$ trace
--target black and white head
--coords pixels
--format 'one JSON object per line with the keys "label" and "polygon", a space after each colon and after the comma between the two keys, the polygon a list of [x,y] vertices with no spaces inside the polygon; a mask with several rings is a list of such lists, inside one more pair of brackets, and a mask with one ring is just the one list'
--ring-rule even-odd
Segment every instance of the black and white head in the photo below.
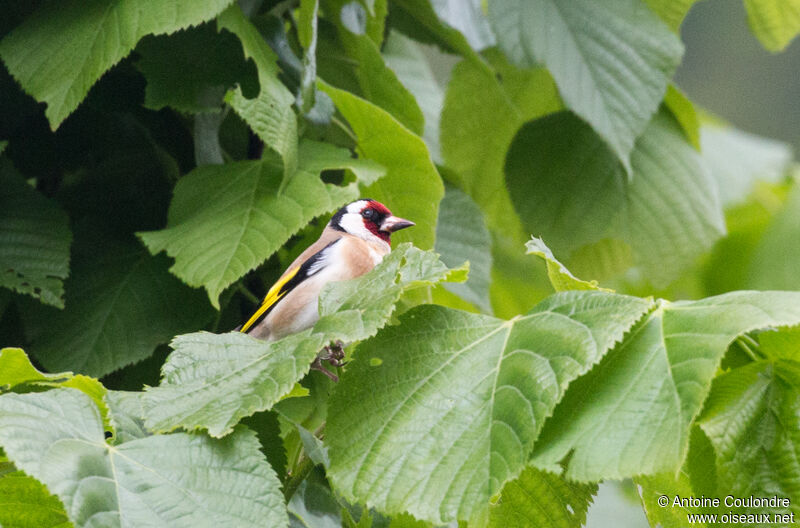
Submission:
{"label": "black and white head", "polygon": [[373,242],[383,242],[390,245],[390,237],[393,232],[416,225],[412,222],[392,215],[391,211],[383,204],[372,199],[364,198],[353,202],[343,207],[334,214],[329,223],[330,227]]}

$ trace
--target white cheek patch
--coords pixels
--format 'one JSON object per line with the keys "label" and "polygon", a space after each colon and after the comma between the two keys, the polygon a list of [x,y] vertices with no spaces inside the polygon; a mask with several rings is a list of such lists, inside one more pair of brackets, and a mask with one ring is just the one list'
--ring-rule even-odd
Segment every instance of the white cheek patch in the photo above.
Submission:
{"label": "white cheek patch", "polygon": [[371,235],[364,225],[361,215],[356,213],[347,213],[341,217],[339,224],[346,232],[363,238],[367,235]]}

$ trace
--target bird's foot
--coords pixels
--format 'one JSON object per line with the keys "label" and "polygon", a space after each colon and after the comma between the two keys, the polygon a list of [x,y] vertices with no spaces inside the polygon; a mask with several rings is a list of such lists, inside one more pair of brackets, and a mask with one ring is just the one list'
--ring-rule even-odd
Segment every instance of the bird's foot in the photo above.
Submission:
{"label": "bird's foot", "polygon": [[322,364],[322,359],[319,355],[311,364],[311,369],[316,370],[322,373],[328,377],[334,382],[338,382],[339,380],[338,376],[334,374],[325,368]]}
{"label": "bird's foot", "polygon": [[324,347],[320,352],[312,364],[311,369],[320,371],[335,382],[338,382],[338,376],[327,370],[322,364],[323,361],[326,361],[335,367],[339,367],[343,366],[347,363],[343,361],[344,357],[344,342],[337,340],[330,345]]}

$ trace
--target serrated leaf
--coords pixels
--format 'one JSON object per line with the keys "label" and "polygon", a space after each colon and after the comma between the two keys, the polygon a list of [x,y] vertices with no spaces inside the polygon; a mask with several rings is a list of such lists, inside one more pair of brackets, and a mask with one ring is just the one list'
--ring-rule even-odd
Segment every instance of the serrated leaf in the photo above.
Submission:
{"label": "serrated leaf", "polygon": [[447,283],[443,286],[449,291],[468,301],[485,312],[492,312],[489,297],[490,273],[492,265],[491,250],[491,236],[484,221],[482,212],[470,197],[455,187],[447,186],[445,196],[440,204],[439,214],[436,226],[436,240],[435,249],[441,256],[442,261],[448,266],[453,267],[461,265],[465,262],[469,262],[469,278],[464,284]]}
{"label": "serrated leaf", "polygon": [[444,100],[444,93],[434,76],[431,65],[420,47],[415,42],[395,31],[391,31],[387,39],[382,54],[386,63],[397,76],[399,80],[414,97],[424,117],[424,130],[422,136],[434,162],[438,164],[442,162],[439,143],[439,122]]}
{"label": "serrated leaf", "polygon": [[489,16],[501,47],[514,62],[523,66],[545,65],[553,76],[566,106],[590,124],[611,148],[629,174],[632,170],[630,156],[635,140],[645,129],[665,93],[669,80],[680,62],[683,51],[680,39],[666,27],[650,9],[638,0],[609,0],[601,4],[590,0],[500,0],[489,3]]}
{"label": "serrated leaf", "polygon": [[371,336],[388,321],[401,294],[407,289],[440,281],[454,274],[431,253],[421,251],[407,244],[394,249],[373,271],[357,279],[329,284],[322,291],[319,305],[321,318],[313,328],[274,342],[260,341],[245,334],[233,333],[218,335],[204,332],[179,336],[171,343],[175,350],[169,357],[162,370],[163,378],[159,387],[149,387],[143,397],[147,429],[155,431],[169,431],[181,426],[187,429],[206,428],[212,436],[225,436],[243,417],[271,408],[308,372],[311,363],[324,344],[335,339],[351,342]]}
{"label": "serrated leaf", "polygon": [[331,466],[328,475],[341,495],[390,514],[406,511],[420,519],[438,523],[470,518],[488,509],[490,497],[501,490],[504,483],[522,473],[541,426],[572,380],[588,370],[648,308],[647,300],[598,292],[567,292],[550,297],[528,314],[508,321],[427,304],[402,314],[399,325],[387,327],[357,348],[355,357],[330,399],[325,441],[329,447]]}
{"label": "serrated leaf", "polygon": [[690,425],[700,411],[720,361],[730,342],[740,334],[765,327],[800,323],[800,292],[735,292],[697,301],[660,302],[659,306],[634,328],[624,341],[611,352],[589,374],[575,381],[543,431],[533,457],[534,464],[541,468],[552,468],[572,450],[566,474],[568,478],[585,482],[678,471],[686,455]]}
{"label": "serrated leaf", "polygon": [[414,228],[396,233],[395,238],[397,242],[413,241],[416,246],[422,249],[430,249],[434,246],[435,226],[439,203],[444,193],[443,185],[425,144],[418,136],[411,132],[384,110],[369,102],[344,90],[321,84],[320,88],[330,96],[339,111],[347,120],[358,138],[358,150],[362,156],[373,160],[386,167],[387,173],[382,179],[364,189],[363,194],[385,203],[395,214],[413,221],[417,224]]}
{"label": "serrated leaf", "polygon": [[[790,508],[756,507],[735,508],[739,513],[790,513],[800,516],[800,462],[800,418],[800,378],[789,381],[785,367],[780,363],[761,361],[728,372],[715,379],[710,394],[698,423],[710,440],[716,454],[716,470],[718,491],[738,497],[763,497],[776,495],[790,499]],[[794,361],[794,370],[800,365]]]}
{"label": "serrated leaf", "polygon": [[678,31],[683,20],[691,7],[698,0],[645,0],[648,6],[665,22],[675,31]]}
{"label": "serrated leaf", "polygon": [[0,476],[0,525],[9,528],[69,528],[73,526],[69,521],[65,512],[64,507],[56,496],[50,494],[44,485],[20,471],[16,471]]}
{"label": "serrated leaf", "polygon": [[534,238],[526,243],[527,253],[535,255],[543,259],[546,264],[548,276],[555,291],[582,290],[595,290],[612,291],[598,286],[596,281],[585,281],[576,277],[559,261],[555,257],[552,252],[542,239]]}
{"label": "serrated leaf", "polygon": [[7,391],[16,392],[26,392],[33,387],[43,390],[47,388],[64,387],[77,389],[89,396],[98,407],[105,423],[108,423],[108,416],[109,410],[104,401],[107,390],[97,379],[82,375],[75,375],[71,372],[51,373],[44,373],[35,368],[23,350],[18,348],[2,348],[0,352],[0,394]]}
{"label": "serrated leaf", "polygon": [[15,172],[9,161],[0,159],[0,286],[31,296],[46,304],[63,308],[63,281],[69,273],[70,247],[72,237],[66,213],[54,202],[46,198],[25,182],[23,178]]}
{"label": "serrated leaf", "polygon": [[750,28],[766,49],[775,52],[782,51],[796,36],[800,30],[800,0],[745,0],[745,6],[747,10]]}
{"label": "serrated leaf", "polygon": [[784,143],[757,136],[729,127],[706,124],[700,128],[700,138],[703,159],[717,183],[722,204],[726,207],[743,202],[753,189],[756,181],[779,182],[784,178],[792,159],[791,147]]}
{"label": "serrated leaf", "polygon": [[543,526],[542,521],[546,520],[547,528],[580,528],[586,522],[586,513],[598,488],[596,484],[580,484],[567,481],[563,477],[528,466],[518,478],[509,482],[505,485],[498,501],[491,506],[489,526],[493,528],[521,528],[533,526]]}
{"label": "serrated leaf", "polygon": [[150,436],[152,433],[146,429],[143,422],[144,410],[140,392],[110,390],[106,392],[104,400],[109,410],[109,417],[113,430],[113,438],[108,441],[115,445]]}
{"label": "serrated leaf", "polygon": [[506,169],[509,188],[515,206],[529,230],[536,235],[542,235],[556,254],[568,254],[581,246],[608,238],[620,239],[630,244],[637,262],[654,284],[665,285],[675,278],[724,233],[724,223],[715,183],[702,164],[698,154],[686,141],[676,122],[666,111],[661,111],[637,142],[631,155],[634,177],[630,182],[613,154],[587,125],[570,113],[553,114],[526,125],[516,137],[506,159]]}
{"label": "serrated leaf", "polygon": [[157,110],[169,106],[183,112],[210,112],[219,110],[226,90],[249,73],[250,69],[242,54],[242,48],[235,36],[227,32],[218,33],[212,25],[205,24],[199,27],[183,30],[167,36],[148,37],[141,41],[135,49],[141,58],[137,63],[147,81],[145,93],[145,107]]}
{"label": "serrated leaf", "polygon": [[299,107],[303,114],[310,112],[315,104],[316,80],[316,53],[317,41],[319,0],[302,0],[298,11],[297,24],[298,39],[304,49],[303,56],[303,66],[300,90],[298,95]]}
{"label": "serrated leaf", "polygon": [[190,289],[168,273],[168,260],[163,256],[152,257],[147,250],[133,240],[120,240],[101,232],[82,229],[77,233],[72,274],[67,283],[66,310],[60,312],[42,311],[34,314],[28,329],[32,334],[30,352],[50,371],[71,370],[99,377],[150,356],[158,344],[164,343],[177,333],[202,326],[213,315],[201,292]]}
{"label": "serrated leaf", "polygon": [[246,273],[262,263],[313,218],[333,210],[358,196],[357,183],[342,187],[323,183],[318,176],[322,169],[348,168],[372,181],[381,171],[374,162],[352,159],[349,151],[306,140],[301,146],[302,164],[285,187],[281,187],[283,180],[283,166],[274,158],[200,167],[183,177],[176,186],[170,206],[167,228],[138,234],[153,255],[165,250],[176,262],[169,270],[191,286],[204,286],[214,307],[218,307],[218,297],[223,290]]}
{"label": "serrated leaf", "polygon": [[278,78],[277,57],[257,29],[245,16],[238,5],[233,5],[218,17],[218,30],[226,29],[236,35],[240,40],[246,57],[253,60],[257,68],[260,87],[259,95],[252,99],[245,98],[241,88],[228,92],[226,101],[263,141],[271,149],[278,153],[282,161],[285,179],[290,179],[298,164],[298,140],[297,119],[293,108],[294,97]]}
{"label": "serrated leaf", "polygon": [[258,441],[252,432],[242,427],[224,440],[214,440],[202,435],[182,433],[165,436],[151,436],[112,447],[105,442],[99,414],[90,399],[76,390],[56,389],[45,393],[0,395],[0,442],[10,459],[22,470],[41,481],[62,500],[71,519],[77,527],[99,526],[139,527],[144,526],[243,526],[266,523],[272,526],[288,526],[288,521],[278,479],[260,452]]}
{"label": "serrated leaf", "polygon": [[165,34],[200,23],[214,17],[230,4],[232,0],[211,0],[204,2],[185,0],[167,3],[156,0],[123,0],[110,3],[104,0],[70,0],[45,4],[0,42],[0,55],[9,71],[29,94],[39,101],[47,103],[46,116],[54,130],[76,108],[103,73],[127,55],[141,38],[149,34]]}

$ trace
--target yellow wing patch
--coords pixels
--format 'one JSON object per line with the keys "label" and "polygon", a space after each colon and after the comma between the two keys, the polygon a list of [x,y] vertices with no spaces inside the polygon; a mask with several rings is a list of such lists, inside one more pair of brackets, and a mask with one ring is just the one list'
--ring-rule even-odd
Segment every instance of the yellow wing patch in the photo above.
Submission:
{"label": "yellow wing patch", "polygon": [[282,287],[293,278],[301,268],[298,266],[289,272],[271,287],[264,299],[261,306],[241,328],[240,332],[245,333],[261,318],[264,313],[287,293],[286,291],[281,292]]}

